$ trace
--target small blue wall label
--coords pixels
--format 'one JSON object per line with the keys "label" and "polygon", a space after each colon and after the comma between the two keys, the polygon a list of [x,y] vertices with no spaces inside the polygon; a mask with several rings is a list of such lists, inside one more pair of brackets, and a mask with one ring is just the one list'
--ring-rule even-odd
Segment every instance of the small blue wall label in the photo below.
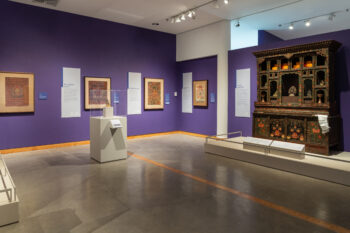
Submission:
{"label": "small blue wall label", "polygon": [[210,101],[211,103],[215,103],[215,93],[210,93]]}
{"label": "small blue wall label", "polygon": [[39,100],[47,100],[48,98],[48,93],[46,92],[40,92],[39,95]]}
{"label": "small blue wall label", "polygon": [[170,104],[170,95],[171,94],[167,93],[165,95],[165,104],[168,104],[166,105]]}
{"label": "small blue wall label", "polygon": [[113,103],[118,104],[119,104],[119,94],[118,93],[114,93],[113,98]]}

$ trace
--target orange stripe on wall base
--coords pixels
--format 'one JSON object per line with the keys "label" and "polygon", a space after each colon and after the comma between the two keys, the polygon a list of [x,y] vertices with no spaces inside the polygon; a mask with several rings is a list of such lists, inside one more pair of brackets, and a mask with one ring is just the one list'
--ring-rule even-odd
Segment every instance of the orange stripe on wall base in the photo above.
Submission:
{"label": "orange stripe on wall base", "polygon": [[32,151],[41,150],[58,148],[65,147],[75,146],[82,145],[86,145],[90,143],[90,141],[88,140],[86,141],[70,142],[66,143],[54,144],[37,146],[29,147],[17,148],[1,150],[0,151],[1,154],[6,154],[22,152]]}
{"label": "orange stripe on wall base", "polygon": [[[17,148],[0,150],[0,154],[8,154],[21,152],[34,151],[39,150],[52,149],[66,147],[91,144],[90,143],[91,142],[88,140],[84,141],[72,142],[56,144],[44,145],[29,147]],[[129,140],[134,139],[145,138],[149,137],[160,136],[176,134],[181,134],[198,137],[204,138],[208,136],[200,134],[199,134],[182,131],[169,131],[171,132],[166,132],[150,134],[131,136],[127,137]]]}

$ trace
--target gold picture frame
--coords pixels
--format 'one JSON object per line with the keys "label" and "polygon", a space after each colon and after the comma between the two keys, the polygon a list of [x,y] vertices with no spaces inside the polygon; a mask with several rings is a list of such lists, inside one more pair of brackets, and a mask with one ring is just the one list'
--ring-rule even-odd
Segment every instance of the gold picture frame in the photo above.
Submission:
{"label": "gold picture frame", "polygon": [[101,109],[105,107],[110,106],[111,102],[111,97],[110,93],[111,87],[111,79],[107,77],[92,77],[86,76],[84,80],[85,84],[85,108],[86,110],[93,109]]}
{"label": "gold picture frame", "polygon": [[193,81],[193,106],[198,107],[208,107],[208,80],[202,80],[198,81]]}
{"label": "gold picture frame", "polygon": [[164,109],[164,79],[154,78],[145,78],[145,83],[144,90],[145,88],[144,95],[144,109],[147,110],[160,110]]}
{"label": "gold picture frame", "polygon": [[0,72],[0,113],[29,113],[35,111],[34,102],[34,73],[5,72]]}

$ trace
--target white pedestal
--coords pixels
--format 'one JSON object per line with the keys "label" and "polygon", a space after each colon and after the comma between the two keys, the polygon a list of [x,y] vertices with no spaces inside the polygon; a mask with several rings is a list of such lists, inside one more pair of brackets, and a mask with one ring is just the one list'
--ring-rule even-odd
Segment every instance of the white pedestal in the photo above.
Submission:
{"label": "white pedestal", "polygon": [[[127,158],[127,121],[126,117],[113,116],[115,117],[90,117],[90,154],[91,158],[101,163],[106,162],[118,160]],[[121,128],[115,128],[115,120],[119,120]]]}
{"label": "white pedestal", "polygon": [[2,159],[0,159],[0,226],[6,225],[20,221],[19,220],[19,201],[16,192],[16,187],[15,187],[12,179],[10,174],[7,169],[6,165]]}

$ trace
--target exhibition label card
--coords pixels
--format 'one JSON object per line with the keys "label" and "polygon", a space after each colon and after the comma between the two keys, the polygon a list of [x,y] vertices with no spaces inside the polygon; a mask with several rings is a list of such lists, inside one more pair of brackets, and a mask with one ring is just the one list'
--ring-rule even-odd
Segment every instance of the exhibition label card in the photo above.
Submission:
{"label": "exhibition label card", "polygon": [[63,118],[80,117],[81,115],[81,72],[80,68],[68,68],[64,67],[63,70],[62,80],[61,93],[61,117]]}

